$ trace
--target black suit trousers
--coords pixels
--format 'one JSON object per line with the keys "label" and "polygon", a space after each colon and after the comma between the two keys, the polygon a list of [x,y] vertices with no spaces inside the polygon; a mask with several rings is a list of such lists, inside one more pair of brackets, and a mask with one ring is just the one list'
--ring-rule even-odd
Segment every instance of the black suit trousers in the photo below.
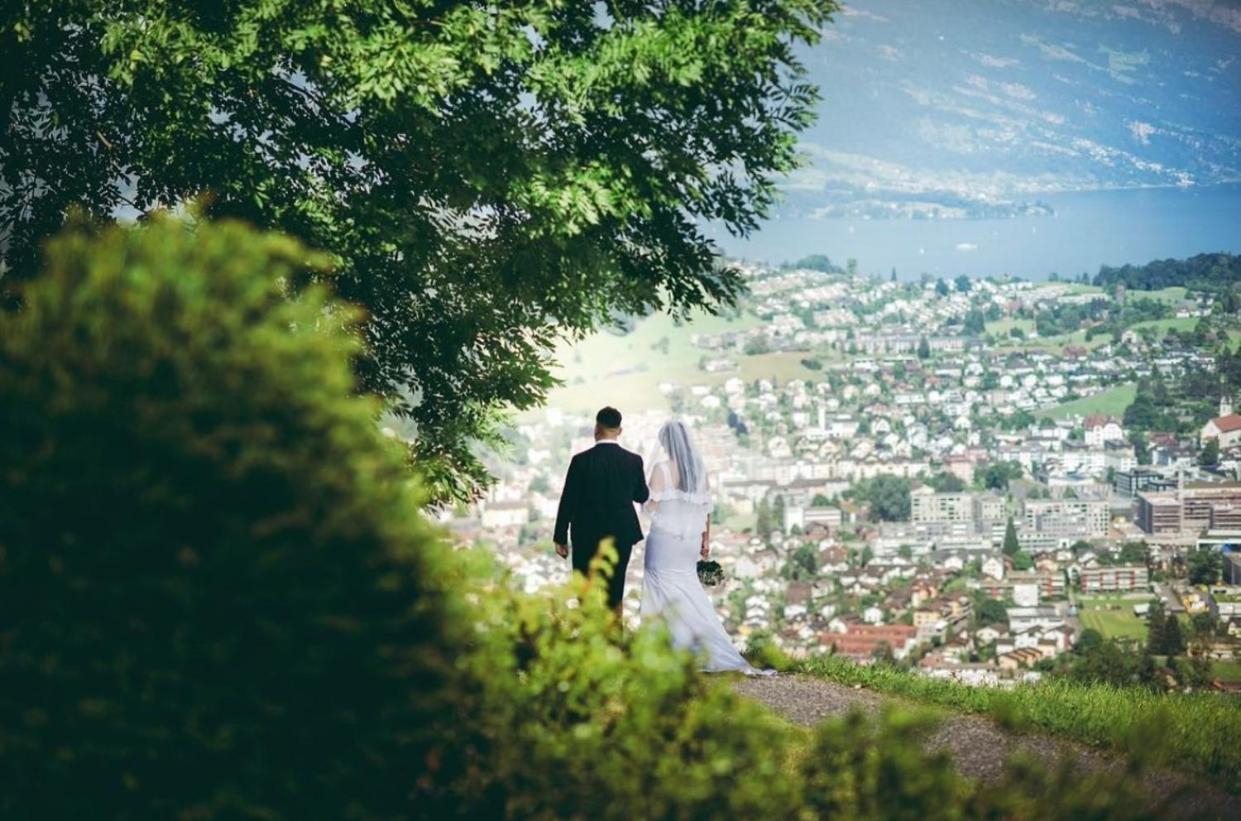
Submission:
{"label": "black suit trousers", "polygon": [[[608,582],[607,598],[609,607],[614,608],[620,604],[623,597],[625,577],[634,544],[614,540],[614,545],[618,555],[617,563]],[[589,565],[599,551],[599,539],[588,539],[580,540],[574,537],[572,547],[572,563],[574,570],[588,577],[590,572]]]}

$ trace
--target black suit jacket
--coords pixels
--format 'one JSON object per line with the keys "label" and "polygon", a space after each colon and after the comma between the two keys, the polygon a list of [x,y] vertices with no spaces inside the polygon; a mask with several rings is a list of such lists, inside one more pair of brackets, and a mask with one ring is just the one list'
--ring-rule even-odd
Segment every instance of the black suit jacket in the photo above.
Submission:
{"label": "black suit jacket", "polygon": [[612,536],[618,544],[634,544],[643,538],[634,504],[646,502],[649,496],[641,457],[615,444],[597,444],[592,448],[575,455],[571,461],[559,505],[554,534],[554,543],[568,545],[570,528],[575,548],[593,551],[600,540]]}

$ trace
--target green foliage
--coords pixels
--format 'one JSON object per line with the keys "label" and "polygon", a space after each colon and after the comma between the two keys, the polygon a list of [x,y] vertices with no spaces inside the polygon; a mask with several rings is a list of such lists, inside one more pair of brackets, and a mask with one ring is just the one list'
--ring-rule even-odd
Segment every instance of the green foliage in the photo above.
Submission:
{"label": "green foliage", "polygon": [[1198,459],[1198,463],[1205,467],[1214,467],[1218,465],[1220,453],[1219,439],[1216,437],[1211,437],[1205,442],[1200,451]]}
{"label": "green foliage", "polygon": [[930,478],[928,483],[937,493],[958,493],[964,491],[967,486],[957,475],[945,472],[941,472]]}
{"label": "green foliage", "polygon": [[1170,658],[1185,653],[1185,643],[1181,630],[1179,620],[1175,614],[1169,613],[1166,618],[1166,622],[1163,632],[1163,653]]}
{"label": "green foliage", "polygon": [[975,602],[974,612],[977,623],[979,627],[996,624],[1007,625],[1006,605],[1000,600],[980,595]]}
{"label": "green foliage", "polygon": [[816,546],[811,544],[803,544],[796,549],[785,564],[782,575],[788,580],[812,580],[818,576],[818,551]]}
{"label": "green foliage", "polygon": [[[669,651],[665,634],[652,630],[624,634],[609,620],[599,584],[592,589],[579,577],[550,597],[521,595],[498,571],[466,578],[466,583],[478,585],[476,621],[481,627],[482,648],[467,659],[469,678],[482,689],[478,699],[463,705],[458,742],[471,751],[471,766],[463,779],[435,781],[437,812],[469,817],[694,817],[707,814],[749,818],[769,812],[793,813],[798,801],[797,779],[789,774],[789,725],[697,672],[692,657]],[[481,565],[490,557],[476,556]]]}
{"label": "green foliage", "polygon": [[1120,687],[1136,685],[1150,686],[1153,682],[1155,673],[1153,661],[1150,655],[1131,652],[1126,645],[1115,638],[1079,650],[1078,657],[1069,670],[1069,675],[1073,680],[1086,683],[1101,683]]}
{"label": "green foliage", "polygon": [[421,498],[410,480],[403,454],[377,432],[375,401],[348,397],[356,382],[348,361],[359,349],[347,329],[356,314],[328,301],[317,286],[289,300],[287,290],[325,262],[285,237],[258,235],[238,224],[184,226],[161,218],[144,230],[75,231],[48,245],[46,270],[22,290],[22,311],[0,315],[0,465],[0,597],[3,601],[0,704],[4,718],[0,813],[7,817],[388,816],[404,812],[430,758],[452,774],[458,752],[431,722],[448,708],[449,646],[455,650],[460,614],[436,582],[443,559],[419,512]]}
{"label": "green foliage", "polygon": [[1188,553],[1186,565],[1187,569],[1187,577],[1191,584],[1200,585],[1214,584],[1218,582],[1223,570],[1223,554],[1218,550],[1207,547],[1196,549]]}
{"label": "green foliage", "polygon": [[756,631],[749,636],[743,655],[754,667],[772,669],[783,672],[792,669],[795,665],[794,661],[775,643],[771,635],[764,631]]}
{"label": "green foliage", "polygon": [[911,512],[910,485],[906,478],[888,475],[882,475],[859,481],[851,490],[853,497],[869,505],[869,516],[871,521],[908,521]]}
{"label": "green foliage", "polygon": [[878,722],[869,721],[856,710],[844,718],[825,722],[815,731],[806,760],[805,780],[807,808],[813,818],[876,818],[893,819],[950,818],[959,813],[968,789],[953,769],[950,757],[943,753],[928,755],[920,751],[920,745],[936,726],[931,716],[888,711]]}
{"label": "green foliage", "polygon": [[967,313],[964,319],[964,329],[965,333],[975,336],[981,336],[985,331],[986,318],[983,312],[976,308],[971,308]]}
{"label": "green foliage", "polygon": [[929,358],[931,354],[929,343],[926,337],[922,337],[919,342],[916,353],[919,358],[924,360]]}
{"label": "green foliage", "polygon": [[1150,604],[1147,614],[1147,637],[1146,652],[1153,655],[1166,655],[1166,645],[1165,630],[1167,622],[1166,617],[1166,608],[1161,600],[1155,600]]}
{"label": "green foliage", "polygon": [[813,254],[801,258],[791,265],[792,268],[814,270],[826,273],[832,273],[841,274],[846,271],[833,263],[828,256],[820,254]]}
{"label": "green foliage", "polygon": [[1230,284],[1241,282],[1241,256],[1225,253],[1206,253],[1182,260],[1168,259],[1156,260],[1141,266],[1126,265],[1118,267],[1101,266],[1100,271],[1092,280],[1095,285],[1111,288],[1119,283],[1132,290],[1156,290],[1176,286],[1183,286],[1202,291],[1224,291]]}
{"label": "green foliage", "polygon": [[975,482],[986,489],[1001,490],[1008,490],[1010,481],[1021,478],[1023,470],[1019,462],[1012,461],[1007,462],[996,462],[975,469]]}
{"label": "green foliage", "polygon": [[[934,679],[884,666],[860,666],[842,658],[823,656],[801,663],[797,670],[851,686],[858,685],[918,702],[987,715],[1006,714],[1007,722],[1101,747],[1122,751],[1139,763],[1154,763],[1215,779],[1225,789],[1238,790],[1237,774],[1241,772],[1241,751],[1234,742],[1241,734],[1241,715],[1229,701],[1211,693],[1164,693],[1146,686],[1123,686],[1053,677],[1036,684],[1022,684],[1010,690],[987,687],[975,687],[943,679]],[[1009,783],[1004,792],[1012,792],[1015,786]]]}
{"label": "green foliage", "polygon": [[499,413],[538,405],[552,384],[550,357],[558,336],[586,333],[620,316],[727,306],[743,286],[737,270],[721,266],[700,224],[713,220],[739,236],[752,231],[774,203],[777,179],[798,164],[795,135],[810,123],[818,96],[797,59],[798,46],[817,42],[836,4],[830,0],[719,3],[597,4],[545,0],[516,4],[350,0],[329,4],[291,0],[169,4],[160,0],[83,1],[11,5],[0,26],[0,107],[7,121],[0,142],[0,225],[5,227],[3,297],[36,272],[39,244],[60,228],[66,208],[76,203],[103,221],[121,210],[144,213],[210,192],[206,213],[281,231],[332,254],[338,294],[365,309],[365,355],[358,367],[366,389],[389,397],[391,412],[411,419],[418,465],[436,496],[465,496],[487,479],[471,440],[496,438]]}
{"label": "green foliage", "polygon": [[1004,539],[1002,545],[1002,552],[1008,556],[1014,556],[1021,550],[1014,521],[1010,516],[1007,522]]}

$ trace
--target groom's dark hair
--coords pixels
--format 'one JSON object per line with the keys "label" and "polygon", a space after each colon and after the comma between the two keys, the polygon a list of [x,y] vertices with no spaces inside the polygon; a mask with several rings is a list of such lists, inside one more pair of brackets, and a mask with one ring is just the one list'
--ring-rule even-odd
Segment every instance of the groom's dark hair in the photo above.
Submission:
{"label": "groom's dark hair", "polygon": [[596,423],[601,427],[607,429],[617,429],[621,427],[622,419],[621,413],[613,407],[607,406],[598,411],[596,418]]}

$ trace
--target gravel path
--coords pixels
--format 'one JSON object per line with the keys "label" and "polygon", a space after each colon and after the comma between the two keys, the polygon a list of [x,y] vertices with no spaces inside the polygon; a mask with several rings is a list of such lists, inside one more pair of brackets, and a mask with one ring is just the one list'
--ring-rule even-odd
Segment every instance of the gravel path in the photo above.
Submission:
{"label": "gravel path", "polygon": [[[1033,733],[1012,734],[981,715],[949,714],[926,742],[927,750],[946,750],[951,753],[959,771],[967,777],[987,780],[999,778],[1006,758],[1019,751],[1038,758],[1053,768],[1063,757],[1071,757],[1080,768],[1103,769],[1122,767],[1124,758],[1070,741]],[[856,707],[872,713],[887,703],[908,703],[861,688],[854,688],[810,676],[781,675],[776,677],[740,679],[734,684],[738,692],[763,704],[793,722],[808,726],[830,717],[842,716]],[[1182,775],[1166,771],[1149,773],[1146,780],[1153,794],[1160,798],[1187,787],[1185,796],[1174,800],[1172,818],[1241,819],[1241,797],[1191,780]]]}

